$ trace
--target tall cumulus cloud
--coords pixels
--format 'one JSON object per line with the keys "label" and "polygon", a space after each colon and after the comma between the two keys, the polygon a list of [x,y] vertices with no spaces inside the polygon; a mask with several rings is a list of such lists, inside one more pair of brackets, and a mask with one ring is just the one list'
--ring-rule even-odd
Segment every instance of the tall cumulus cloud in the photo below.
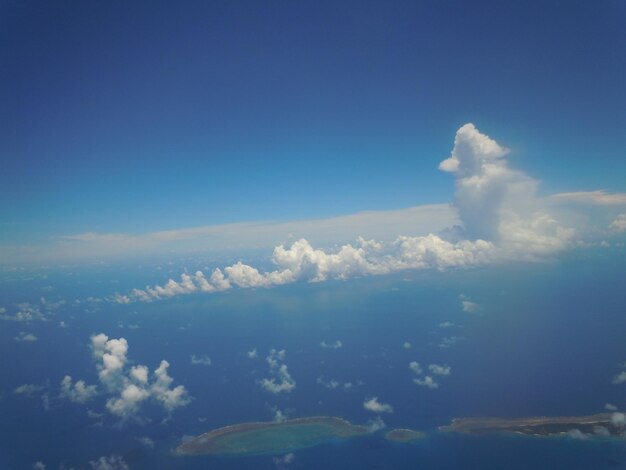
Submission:
{"label": "tall cumulus cloud", "polygon": [[571,246],[574,230],[561,225],[536,195],[538,182],[521,171],[510,168],[506,159],[508,150],[470,124],[466,124],[457,131],[453,148],[449,157],[440,162],[439,169],[454,175],[456,188],[454,205],[462,225],[448,230],[443,234],[431,234],[424,236],[399,236],[392,242],[382,242],[360,238],[353,244],[347,244],[331,252],[315,248],[304,238],[295,241],[290,246],[280,245],[274,249],[271,260],[276,269],[263,272],[252,266],[239,262],[221,269],[217,267],[208,277],[201,271],[191,274],[183,273],[179,281],[170,279],[167,283],[134,290],[125,295],[115,294],[114,301],[121,303],[156,300],[198,292],[218,292],[233,288],[256,288],[276,286],[300,281],[317,282],[368,275],[381,275],[411,269],[447,269],[473,267],[508,260],[534,260]]}

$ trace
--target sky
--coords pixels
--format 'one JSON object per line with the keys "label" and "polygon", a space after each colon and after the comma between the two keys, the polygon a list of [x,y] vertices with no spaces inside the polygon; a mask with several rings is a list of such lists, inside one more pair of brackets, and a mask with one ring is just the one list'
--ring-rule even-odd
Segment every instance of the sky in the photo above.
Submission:
{"label": "sky", "polygon": [[[623,0],[589,1],[212,1],[0,1],[0,358],[0,446],[0,468],[127,470],[131,468],[272,468],[514,468],[598,468],[626,462],[624,441],[572,428],[565,439],[481,438],[450,437],[436,430],[457,416],[581,416],[605,411],[616,431],[626,430],[625,361],[626,157],[623,140],[626,123],[626,4]],[[365,425],[373,432],[363,440],[268,457],[181,459],[171,453],[186,437],[237,423],[332,415]],[[427,437],[414,446],[398,447],[381,439],[384,426],[423,430]]]}
{"label": "sky", "polygon": [[[32,253],[42,260],[70,237],[88,233],[137,235],[190,228],[260,221],[278,223],[319,220],[371,211],[394,211],[423,205],[452,203],[455,192],[454,178],[436,168],[451,153],[455,132],[468,122],[509,149],[510,164],[539,180],[538,195],[599,190],[626,192],[626,165],[621,134],[626,122],[626,31],[623,27],[626,9],[623,2],[471,2],[449,1],[397,2],[187,2],[183,5],[166,2],[4,2],[0,6],[1,99],[0,246],[12,266],[34,261]],[[286,232],[268,242],[268,246],[289,239]],[[422,235],[450,224],[415,231]]]}

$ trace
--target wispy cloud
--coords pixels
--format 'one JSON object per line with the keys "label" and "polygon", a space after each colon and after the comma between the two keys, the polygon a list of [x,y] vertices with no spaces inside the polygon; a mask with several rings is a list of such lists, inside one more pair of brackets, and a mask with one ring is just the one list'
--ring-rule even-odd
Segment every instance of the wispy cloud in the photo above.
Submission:
{"label": "wispy cloud", "polygon": [[286,356],[286,350],[281,350],[271,349],[269,354],[266,358],[272,377],[262,379],[259,384],[267,391],[274,394],[278,394],[284,392],[289,393],[295,388],[296,383],[289,373],[287,365],[284,363]]}
{"label": "wispy cloud", "polygon": [[86,232],[61,236],[48,245],[30,246],[0,246],[0,264],[47,263],[105,259],[129,256],[153,256],[165,253],[182,254],[227,252],[236,253],[270,249],[280,243],[305,237],[312,242],[324,246],[332,246],[353,240],[360,236],[385,240],[392,240],[400,233],[417,235],[437,232],[458,222],[455,210],[448,204],[434,204],[387,211],[368,211],[330,218],[290,221],[256,221],[159,231],[140,234]]}

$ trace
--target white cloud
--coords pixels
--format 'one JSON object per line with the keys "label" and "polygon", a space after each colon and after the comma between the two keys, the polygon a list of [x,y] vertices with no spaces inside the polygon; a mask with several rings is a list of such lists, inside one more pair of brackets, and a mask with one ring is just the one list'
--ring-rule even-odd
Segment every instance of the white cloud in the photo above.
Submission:
{"label": "white cloud", "polygon": [[44,470],[46,469],[46,465],[42,462],[40,461],[36,461],[38,462],[33,463],[32,468],[36,470]]}
{"label": "white cloud", "polygon": [[452,336],[448,337],[444,337],[438,345],[438,347],[443,348],[448,348],[452,346],[458,342],[460,338],[456,336]]}
{"label": "white cloud", "polygon": [[575,439],[584,440],[589,439],[589,436],[578,429],[574,428],[567,431],[568,436],[571,438]]}
{"label": "white cloud", "polygon": [[33,342],[37,340],[38,338],[34,334],[30,333],[23,332],[19,332],[18,336],[15,337],[14,340],[20,342]]}
{"label": "white cloud", "polygon": [[109,340],[107,336],[102,333],[91,337],[92,352],[95,358],[101,360],[97,365],[100,380],[111,390],[119,389],[124,379],[123,372],[127,360],[126,356],[128,349],[128,344],[125,338],[115,339]]}
{"label": "white cloud", "polygon": [[286,356],[286,350],[281,350],[271,349],[269,354],[266,359],[270,367],[271,378],[265,378],[260,381],[260,385],[268,392],[276,394],[284,392],[288,393],[295,388],[296,383],[289,373],[287,367],[283,362]]}
{"label": "white cloud", "polygon": [[613,382],[615,384],[620,384],[626,382],[626,371],[622,371],[614,377]]}
{"label": "white cloud", "polygon": [[611,231],[619,233],[624,232],[626,231],[626,214],[620,214],[610,223],[609,228]]}
{"label": "white cloud", "polygon": [[626,425],[626,415],[623,413],[617,412],[615,412],[611,414],[611,423],[615,426],[617,426],[622,427]]}
{"label": "white cloud", "polygon": [[[307,240],[301,238],[286,249],[282,244],[276,247],[272,256],[272,261],[277,268],[273,271],[264,272],[240,262],[224,268],[224,270],[216,269],[207,284],[211,288],[203,288],[202,283],[206,280],[200,270],[193,276],[183,273],[180,282],[170,279],[163,285],[149,286],[143,289],[135,289],[125,295],[116,294],[112,300],[124,304],[136,301],[147,302],[195,292],[216,292],[236,286],[240,288],[264,288],[291,283],[298,281],[319,282],[331,279],[346,279],[357,276],[386,274],[409,269],[425,269],[429,268],[441,270],[487,264],[495,260],[495,248],[491,243],[480,240],[454,243],[447,241],[436,235],[430,235],[423,237],[411,237],[401,236],[389,244],[359,238],[355,246],[350,244],[342,246],[338,251],[329,253],[313,248]],[[214,283],[213,278],[219,278],[219,284]]]}
{"label": "white cloud", "polygon": [[451,367],[445,365],[429,364],[428,368],[432,374],[442,376],[449,376],[451,373]]}
{"label": "white cloud", "polygon": [[339,340],[329,343],[325,342],[327,341],[323,341],[319,344],[322,348],[333,349],[337,349],[341,348],[344,344]]}
{"label": "white cloud", "polygon": [[321,385],[329,389],[335,389],[339,387],[340,383],[336,380],[330,379],[332,380],[326,381],[321,377],[319,377],[316,382]]}
{"label": "white cloud", "polygon": [[166,360],[162,360],[159,367],[154,372],[156,379],[151,389],[152,394],[156,400],[160,402],[169,413],[176,408],[187,405],[191,400],[184,386],[179,385],[172,389],[170,387],[173,380],[168,374],[167,371],[170,365]]}
{"label": "white cloud", "polygon": [[439,388],[439,384],[430,376],[425,376],[422,378],[417,378],[413,379],[413,382],[418,385],[432,389],[436,389]]}
{"label": "white cloud", "polygon": [[367,421],[366,426],[368,430],[368,432],[373,433],[374,433],[382,429],[386,428],[386,424],[384,422],[380,417],[381,416],[376,416],[375,418]]}
{"label": "white cloud", "polygon": [[557,201],[578,203],[583,204],[607,206],[614,205],[626,205],[626,193],[611,193],[604,190],[598,190],[594,191],[586,191],[562,193],[552,195],[550,198]]}
{"label": "white cloud", "polygon": [[458,210],[465,236],[471,239],[480,239],[495,242],[501,249],[501,256],[508,258],[533,258],[567,247],[574,233],[571,229],[561,227],[535,195],[538,182],[522,172],[509,168],[505,157],[509,151],[481,132],[472,124],[466,124],[457,131],[451,156],[440,164],[440,169],[456,175],[456,189],[455,206]]}
{"label": "white cloud", "polygon": [[287,420],[288,419],[287,415],[280,410],[281,409],[276,409],[273,419],[274,422],[283,422]]}
{"label": "white cloud", "polygon": [[458,222],[454,209],[448,204],[436,204],[385,211],[368,211],[331,218],[283,222],[263,221],[246,222],[153,232],[136,235],[120,233],[98,233],[90,232],[63,236],[52,244],[33,246],[0,246],[0,258],[3,264],[49,263],[147,255],[158,255],[163,253],[184,254],[215,252],[238,252],[271,248],[284,241],[305,237],[315,243],[328,246],[345,243],[360,236],[390,241],[400,233],[416,235],[435,233]]}
{"label": "white cloud", "polygon": [[252,350],[247,352],[247,354],[248,358],[253,359],[257,358],[258,357],[258,353],[256,349],[256,348]]}
{"label": "white cloud", "polygon": [[368,400],[363,403],[363,407],[367,410],[377,413],[393,413],[393,408],[391,405],[379,402],[376,396]]}
{"label": "white cloud", "polygon": [[455,325],[455,324],[449,321],[446,321],[439,324],[438,327],[443,328],[447,328],[454,327]]}
{"label": "white cloud", "polygon": [[618,408],[614,405],[609,403],[606,403],[604,407],[606,410],[613,411],[617,411]]}
{"label": "white cloud", "polygon": [[147,437],[143,437],[137,438],[138,443],[139,442],[146,447],[151,449],[155,447],[155,441],[149,437],[145,436]]}
{"label": "white cloud", "polygon": [[207,355],[199,356],[192,355],[190,361],[191,359],[191,364],[196,365],[201,365],[210,366],[212,363],[211,359]]}
{"label": "white cloud", "polygon": [[93,398],[97,395],[97,389],[95,385],[87,385],[83,380],[79,380],[74,383],[73,384],[71,376],[67,375],[61,380],[61,391],[59,396],[62,398],[66,398],[75,403],[85,403]]}
{"label": "white cloud", "polygon": [[414,373],[418,375],[422,374],[423,370],[417,361],[413,361],[409,363],[409,367]]}
{"label": "white cloud", "polygon": [[0,320],[5,320],[23,322],[28,322],[40,320],[47,320],[41,311],[40,306],[29,303],[21,303],[17,305],[18,309],[13,315],[6,314],[6,309],[3,308],[0,312]]}
{"label": "white cloud", "polygon": [[277,467],[278,468],[285,468],[285,466],[290,464],[294,462],[295,460],[295,456],[293,453],[289,453],[281,457],[275,457],[273,458],[273,462]]}
{"label": "white cloud", "polygon": [[15,388],[13,391],[14,394],[21,395],[31,396],[36,393],[37,393],[46,389],[46,386],[40,385],[28,384],[24,384]]}
{"label": "white cloud", "polygon": [[126,383],[123,387],[119,396],[111,398],[107,400],[106,407],[109,412],[123,418],[127,418],[137,414],[142,404],[150,395],[149,391],[132,383]]}
{"label": "white cloud", "polygon": [[[356,244],[345,244],[329,252],[315,247],[305,238],[296,239],[290,245],[280,244],[275,247],[271,260],[276,269],[262,272],[258,268],[239,262],[214,271],[208,281],[200,270],[193,276],[184,273],[179,282],[171,279],[164,284],[134,290],[126,295],[117,295],[115,300],[124,303],[135,301],[151,301],[194,292],[218,292],[237,286],[241,288],[264,288],[300,281],[317,282],[333,279],[346,279],[357,276],[378,275],[413,269],[445,269],[471,267],[509,260],[540,260],[552,253],[572,246],[573,229],[562,226],[543,201],[535,196],[538,182],[521,172],[509,168],[506,157],[508,151],[492,139],[478,131],[474,125],[466,124],[457,131],[451,156],[440,164],[440,169],[454,174],[456,181],[455,205],[460,218],[462,239],[458,230],[449,230],[446,238],[434,234],[390,237],[377,241],[358,236]],[[467,299],[467,309],[475,304]]]}
{"label": "white cloud", "polygon": [[402,346],[403,346],[404,349],[410,349],[412,348],[412,344],[411,343],[407,341],[408,342],[404,342]]}
{"label": "white cloud", "polygon": [[173,380],[168,373],[169,363],[163,359],[158,368],[154,370],[152,383],[150,380],[148,367],[141,365],[136,365],[127,370],[127,361],[128,343],[125,338],[109,339],[107,335],[103,333],[91,336],[91,345],[94,358],[98,361],[97,366],[100,380],[111,396],[105,404],[108,411],[124,419],[134,417],[140,410],[144,402],[150,399],[161,405],[168,413],[179,407],[187,405],[191,400],[184,386],[179,385],[171,389]]}
{"label": "white cloud", "polygon": [[469,300],[463,300],[461,301],[462,305],[462,310],[465,312],[471,313],[472,312],[476,312],[480,310],[480,308],[479,304]]}
{"label": "white cloud", "polygon": [[121,456],[117,455],[112,455],[110,456],[103,456],[96,460],[90,461],[90,465],[92,470],[129,470],[130,467],[128,465]]}

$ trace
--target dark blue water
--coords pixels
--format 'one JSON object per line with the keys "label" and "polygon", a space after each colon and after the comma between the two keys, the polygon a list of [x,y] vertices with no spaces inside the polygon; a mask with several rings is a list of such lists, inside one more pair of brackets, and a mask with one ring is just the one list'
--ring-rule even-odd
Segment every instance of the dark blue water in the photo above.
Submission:
{"label": "dark blue water", "polygon": [[[220,294],[187,296],[150,304],[116,305],[108,303],[76,304],[71,300],[104,295],[164,280],[149,270],[135,272],[130,268],[84,269],[79,276],[58,269],[34,280],[5,279],[0,286],[3,304],[10,313],[15,302],[66,299],[66,305],[46,313],[47,322],[0,322],[0,469],[30,468],[38,459],[49,467],[88,467],[88,462],[104,455],[120,454],[132,468],[609,468],[626,468],[626,444],[616,439],[585,441],[563,438],[540,439],[517,436],[470,437],[437,434],[435,429],[458,416],[584,415],[601,411],[607,401],[626,409],[626,387],[610,383],[626,358],[626,288],[623,253],[586,250],[552,262],[446,273],[425,272],[315,284],[301,284],[265,290],[234,290]],[[360,425],[376,416],[363,408],[363,401],[374,396],[394,407],[394,413],[381,415],[388,427],[409,427],[429,432],[428,438],[412,446],[385,442],[380,435],[298,451],[290,464],[277,463],[271,456],[230,458],[217,457],[177,458],[169,453],[184,437],[229,424],[272,419],[276,408],[291,416],[338,415]],[[59,384],[65,373],[94,385],[99,382],[89,348],[89,335],[102,332],[129,340],[129,360],[155,369],[161,359],[168,359],[175,386],[183,383],[193,397],[192,403],[168,416],[155,404],[142,408],[142,422],[122,422],[106,412],[104,395],[84,406],[58,398]],[[297,386],[290,394],[273,395],[262,389],[257,381],[270,376],[265,358],[271,348],[286,349],[286,362]],[[410,361],[450,365],[452,375],[438,378],[440,388],[433,390],[414,385]],[[467,314],[460,308],[460,293],[481,305],[481,311]],[[30,397],[14,395],[14,388],[26,383],[44,387]],[[350,389],[329,389],[317,383],[318,378],[353,384]],[[12,340],[21,331],[34,333],[39,339],[31,344]],[[191,365],[190,355],[211,357],[212,366]],[[321,349],[320,341],[343,343],[340,349]],[[458,338],[449,348],[438,347],[446,336]],[[151,437],[156,447],[147,449],[137,439]],[[255,348],[260,356],[253,360],[245,353]],[[87,410],[103,414],[102,418],[88,418]],[[454,328],[438,328],[445,321],[454,322]],[[48,394],[48,409],[44,408],[41,394]],[[412,349],[401,347],[408,340]]]}

